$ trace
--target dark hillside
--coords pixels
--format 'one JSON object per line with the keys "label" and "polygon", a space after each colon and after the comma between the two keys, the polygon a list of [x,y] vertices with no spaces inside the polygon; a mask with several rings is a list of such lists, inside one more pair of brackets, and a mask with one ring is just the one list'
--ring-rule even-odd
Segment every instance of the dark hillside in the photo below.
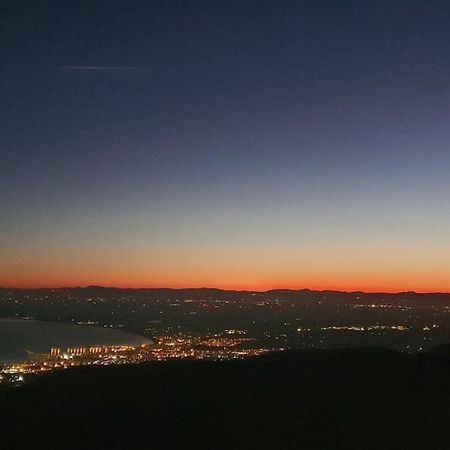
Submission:
{"label": "dark hillside", "polygon": [[413,357],[387,350],[369,349],[344,351],[310,351],[276,354],[257,359],[222,363],[200,362],[175,362],[101,368],[80,368],[43,377],[24,387],[0,390],[2,435],[3,442],[11,441],[11,448],[82,449],[86,448],[109,449],[256,449],[260,450],[315,449],[381,449],[385,450],[418,449],[448,449],[450,445],[450,364],[445,351]]}

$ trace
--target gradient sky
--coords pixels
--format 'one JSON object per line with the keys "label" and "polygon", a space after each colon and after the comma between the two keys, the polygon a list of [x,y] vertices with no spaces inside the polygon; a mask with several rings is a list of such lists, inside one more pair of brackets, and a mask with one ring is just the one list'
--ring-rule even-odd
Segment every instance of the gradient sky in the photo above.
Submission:
{"label": "gradient sky", "polygon": [[319,1],[79,1],[5,1],[0,18],[0,285],[26,287],[100,284],[137,287],[154,286],[265,289],[282,287],[384,291],[450,291],[450,1]]}

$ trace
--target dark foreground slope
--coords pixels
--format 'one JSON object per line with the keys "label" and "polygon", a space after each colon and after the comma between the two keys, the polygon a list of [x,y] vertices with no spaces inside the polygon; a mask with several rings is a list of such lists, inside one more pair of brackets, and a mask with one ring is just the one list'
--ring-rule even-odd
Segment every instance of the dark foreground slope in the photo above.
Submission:
{"label": "dark foreground slope", "polygon": [[258,359],[224,363],[176,362],[102,368],[81,368],[49,375],[21,388],[4,389],[0,391],[0,422],[2,429],[1,440],[12,444],[8,448],[82,449],[86,448],[109,449],[260,449],[282,450],[287,449],[393,449],[450,449],[450,358],[446,350],[411,358],[393,351],[374,350],[291,352]]}

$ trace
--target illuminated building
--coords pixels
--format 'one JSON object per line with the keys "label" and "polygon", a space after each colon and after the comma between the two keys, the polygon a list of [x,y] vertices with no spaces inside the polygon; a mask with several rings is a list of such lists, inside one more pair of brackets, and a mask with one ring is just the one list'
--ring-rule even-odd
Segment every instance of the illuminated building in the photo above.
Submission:
{"label": "illuminated building", "polygon": [[58,348],[51,348],[50,352],[51,356],[59,357],[61,354],[61,350]]}

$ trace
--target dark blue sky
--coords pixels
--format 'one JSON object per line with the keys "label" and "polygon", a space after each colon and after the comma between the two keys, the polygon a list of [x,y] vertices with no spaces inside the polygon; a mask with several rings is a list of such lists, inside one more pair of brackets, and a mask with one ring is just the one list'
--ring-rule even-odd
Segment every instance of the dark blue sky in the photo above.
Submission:
{"label": "dark blue sky", "polygon": [[135,285],[208,285],[257,287],[278,285],[374,288],[450,289],[450,249],[449,228],[450,169],[450,4],[446,1],[166,1],[104,1],[9,1],[2,7],[0,52],[0,248],[6,256],[1,264],[0,284],[116,283]]}

